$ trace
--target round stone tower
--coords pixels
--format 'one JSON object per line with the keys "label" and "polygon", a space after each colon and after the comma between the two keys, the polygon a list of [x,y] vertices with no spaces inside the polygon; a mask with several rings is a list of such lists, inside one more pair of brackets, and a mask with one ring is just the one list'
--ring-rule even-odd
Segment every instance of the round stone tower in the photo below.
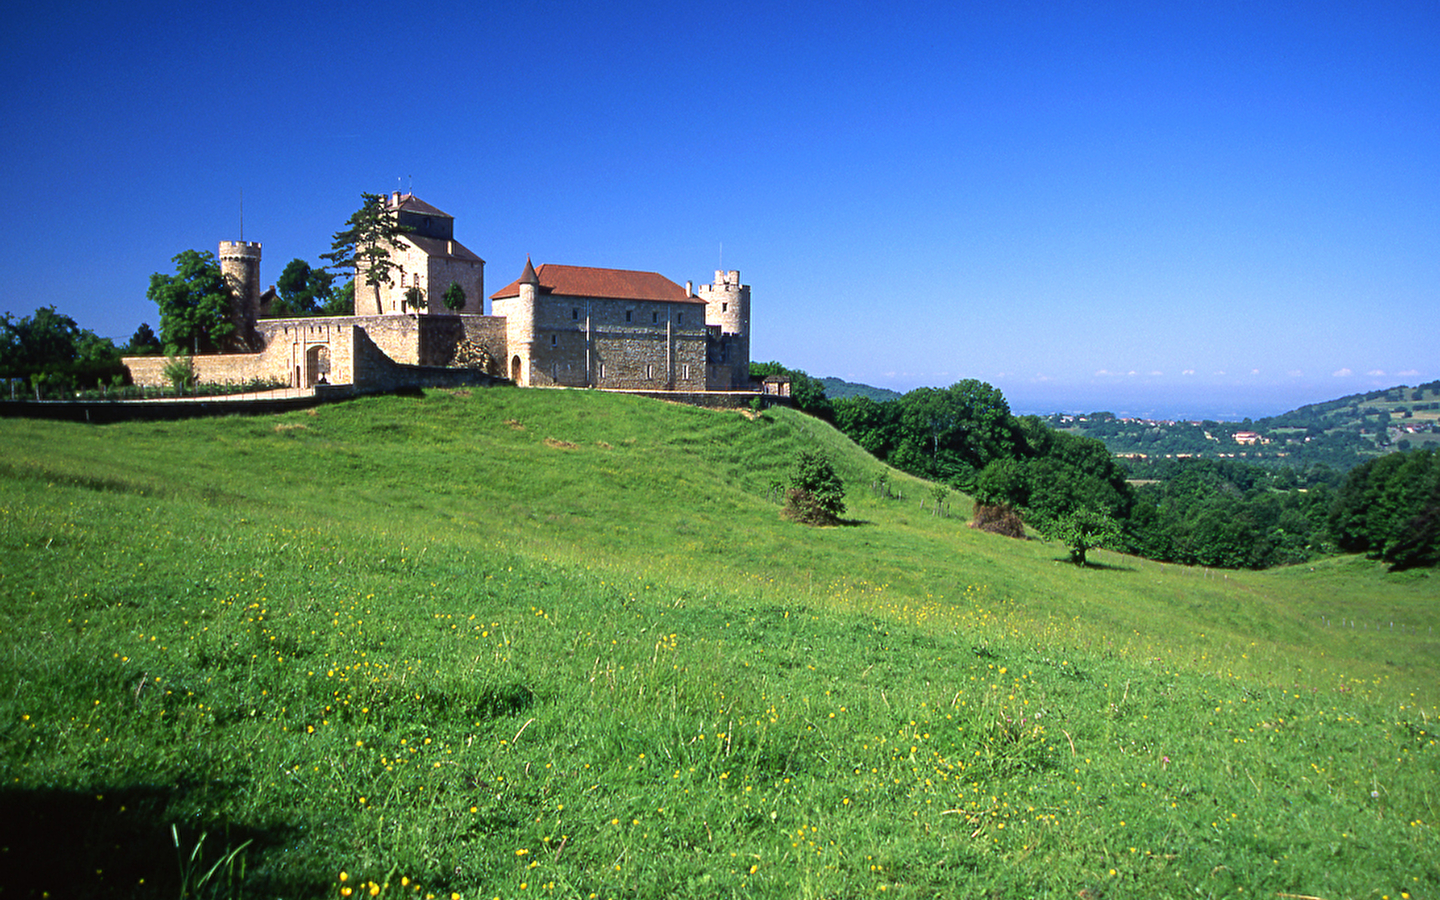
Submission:
{"label": "round stone tower", "polygon": [[506,311],[507,333],[507,342],[511,358],[507,367],[510,378],[519,386],[528,386],[534,362],[536,300],[540,283],[537,273],[529,257],[519,282],[517,297]]}
{"label": "round stone tower", "polygon": [[715,271],[714,284],[698,286],[697,295],[706,302],[706,325],[720,325],[723,357],[721,364],[732,369],[732,388],[742,388],[748,385],[750,354],[749,338],[750,322],[750,286],[741,284],[739,270]]}
{"label": "round stone tower", "polygon": [[260,276],[261,244],[257,242],[222,241],[219,245],[219,257],[222,275],[234,298],[231,313],[231,321],[236,326],[232,341],[236,348],[248,349],[254,345],[255,325],[260,305]]}

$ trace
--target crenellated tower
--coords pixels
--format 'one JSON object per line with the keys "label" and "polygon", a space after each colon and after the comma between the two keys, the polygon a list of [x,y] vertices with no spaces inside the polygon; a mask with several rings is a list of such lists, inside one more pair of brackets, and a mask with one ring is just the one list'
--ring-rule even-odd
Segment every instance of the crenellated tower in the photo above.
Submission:
{"label": "crenellated tower", "polygon": [[261,290],[260,285],[261,244],[257,242],[221,241],[219,245],[219,260],[223,278],[232,295],[231,320],[236,327],[231,339],[232,349],[251,349],[255,342],[255,324],[259,314]]}
{"label": "crenellated tower", "polygon": [[750,341],[750,286],[741,284],[739,270],[716,270],[714,284],[698,286],[697,295],[706,302],[706,323],[713,329],[718,326],[720,339],[712,349],[710,363],[722,371],[729,369],[730,375],[728,386],[722,376],[719,388],[744,389],[749,385]]}

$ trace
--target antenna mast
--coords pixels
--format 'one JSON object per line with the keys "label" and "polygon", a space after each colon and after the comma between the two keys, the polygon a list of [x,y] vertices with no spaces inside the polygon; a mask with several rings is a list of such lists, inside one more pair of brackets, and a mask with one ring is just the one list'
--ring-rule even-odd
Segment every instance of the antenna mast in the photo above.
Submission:
{"label": "antenna mast", "polygon": [[243,222],[243,187],[240,191],[240,206],[239,210],[240,220],[240,242],[244,243]]}

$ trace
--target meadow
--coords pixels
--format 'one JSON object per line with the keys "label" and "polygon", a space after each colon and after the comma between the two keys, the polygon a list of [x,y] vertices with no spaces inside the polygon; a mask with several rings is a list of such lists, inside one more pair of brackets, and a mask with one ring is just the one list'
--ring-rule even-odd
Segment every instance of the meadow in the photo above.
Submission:
{"label": "meadow", "polygon": [[[279,416],[90,426],[8,419],[0,436],[0,897],[575,898],[678,897],[1440,897],[1440,746],[1440,608],[1431,572],[1394,573],[1356,556],[1266,572],[1209,572],[1095,552],[1087,569],[1068,565],[1065,547],[974,532],[964,496],[937,511],[928,484],[884,467],[822,422],[779,408],[758,417],[591,392],[494,389],[369,398]],[[782,519],[775,488],[801,448],[826,451],[846,481],[849,525],[815,530]]]}

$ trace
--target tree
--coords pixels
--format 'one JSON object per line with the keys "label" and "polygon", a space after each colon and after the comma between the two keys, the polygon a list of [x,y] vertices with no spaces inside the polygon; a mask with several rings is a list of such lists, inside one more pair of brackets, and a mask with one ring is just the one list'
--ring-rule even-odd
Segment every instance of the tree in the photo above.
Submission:
{"label": "tree", "polygon": [[455,311],[465,308],[467,299],[464,290],[457,282],[452,281],[443,296],[443,304],[448,310]]}
{"label": "tree", "polygon": [[148,323],[142,322],[130,340],[127,349],[128,354],[139,356],[159,353],[162,348],[161,342]]}
{"label": "tree", "polygon": [[835,471],[829,457],[809,451],[802,451],[797,458],[791,473],[787,492],[786,515],[807,525],[836,524],[845,510],[843,481]]}
{"label": "tree", "polygon": [[30,316],[17,319],[9,313],[0,316],[0,378],[43,376],[36,382],[61,387],[77,384],[91,388],[99,379],[110,379],[124,372],[119,350],[111,340],[79,327],[75,320],[50,306],[38,309]]}
{"label": "tree", "polygon": [[855,395],[834,400],[832,406],[836,426],[851,439],[880,460],[887,460],[894,447],[898,436],[900,405],[897,401],[877,401],[867,396]]}
{"label": "tree", "polygon": [[393,272],[402,269],[400,265],[391,259],[392,249],[398,246],[399,238],[413,230],[400,224],[395,214],[387,207],[384,196],[362,192],[362,205],[347,221],[347,228],[334,234],[331,253],[321,255],[321,259],[330,261],[332,267],[349,271],[354,281],[372,288],[378,309],[380,285],[393,284]]}
{"label": "tree", "polygon": [[423,309],[427,306],[427,300],[424,290],[417,286],[412,286],[404,292],[405,303],[410,307],[417,311]]}
{"label": "tree", "polygon": [[1016,456],[1019,442],[1015,423],[1003,394],[992,386],[974,379],[966,379],[944,389],[924,387],[909,392],[900,399],[901,409],[896,451],[896,465],[933,480],[943,480],[956,485],[966,485],[992,460]]}
{"label": "tree", "polygon": [[349,280],[340,289],[333,291],[320,310],[323,315],[334,317],[354,315],[354,291],[355,287],[354,280]]}
{"label": "tree", "polygon": [[1120,532],[1114,519],[1106,511],[1089,508],[1080,508],[1066,513],[1051,523],[1042,532],[1047,538],[1059,541],[1069,547],[1072,562],[1079,566],[1087,565],[1087,550],[1111,547],[1120,541]]}
{"label": "tree", "polygon": [[168,354],[172,355],[182,349],[198,352],[216,352],[222,349],[235,332],[235,326],[230,317],[233,296],[224,280],[219,264],[209,252],[187,250],[175,256],[176,275],[170,276],[154,273],[151,277],[147,297],[158,305],[160,319],[160,338]]}
{"label": "tree", "polygon": [[182,353],[170,356],[162,368],[162,374],[174,387],[177,395],[181,393],[182,389],[189,383],[194,374],[192,357]]}
{"label": "tree", "polygon": [[271,306],[271,314],[277,317],[298,316],[309,316],[321,313],[331,300],[334,290],[335,275],[323,268],[312,268],[306,261],[296,258],[287,264],[276,284],[278,298]]}
{"label": "tree", "polygon": [[31,316],[16,320],[8,311],[0,319],[0,374],[9,377],[23,377],[38,373],[67,373],[76,357],[75,345],[81,333],[77,323],[71,318],[57,312],[54,306],[38,308]]}

